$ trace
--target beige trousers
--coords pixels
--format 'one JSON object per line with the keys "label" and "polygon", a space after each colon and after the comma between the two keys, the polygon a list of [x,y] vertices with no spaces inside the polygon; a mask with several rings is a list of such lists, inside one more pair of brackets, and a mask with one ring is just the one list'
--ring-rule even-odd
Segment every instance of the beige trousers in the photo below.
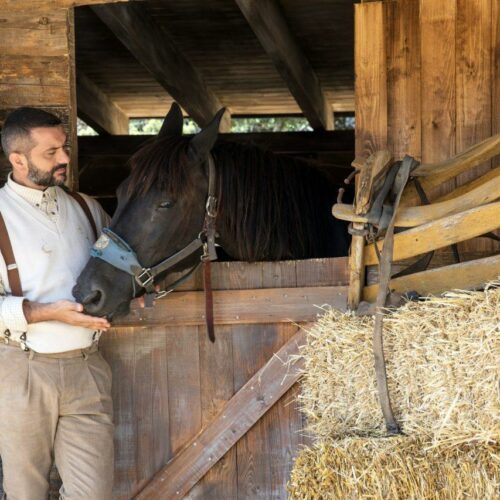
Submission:
{"label": "beige trousers", "polygon": [[0,454],[3,464],[4,481],[3,485],[7,500],[46,500],[49,492],[49,473],[54,459],[63,483],[59,498],[75,500],[110,500],[113,482],[113,433],[111,387],[111,369],[96,348],[55,355],[38,354],[31,351],[24,352],[18,347],[1,343],[0,348]]}

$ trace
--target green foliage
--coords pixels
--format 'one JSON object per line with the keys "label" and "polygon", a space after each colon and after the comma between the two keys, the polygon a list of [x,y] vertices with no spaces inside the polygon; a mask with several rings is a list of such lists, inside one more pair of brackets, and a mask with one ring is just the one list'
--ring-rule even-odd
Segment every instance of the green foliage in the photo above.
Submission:
{"label": "green foliage", "polygon": [[[240,118],[236,117],[231,119],[231,132],[236,133],[277,132],[313,131],[305,117],[256,117]],[[163,122],[161,118],[134,118],[129,120],[129,135],[156,135],[159,131]],[[335,117],[335,130],[353,129],[355,125],[355,116],[341,115]],[[97,132],[80,119],[77,119],[78,136],[89,135],[97,135]],[[196,123],[190,118],[184,118],[183,134],[190,134],[197,133],[200,129]]]}
{"label": "green foliage", "polygon": [[95,136],[99,134],[93,129],[93,128],[88,125],[82,120],[79,118],[77,118],[77,135],[80,136]]}

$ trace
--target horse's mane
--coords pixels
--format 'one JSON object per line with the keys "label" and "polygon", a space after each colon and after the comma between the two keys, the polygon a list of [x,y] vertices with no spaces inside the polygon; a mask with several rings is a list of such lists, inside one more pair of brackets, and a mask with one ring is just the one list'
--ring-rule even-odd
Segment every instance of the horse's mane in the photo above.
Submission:
{"label": "horse's mane", "polygon": [[[219,213],[217,220],[218,232],[232,235],[232,244],[237,246],[237,258],[250,261],[327,256],[333,236],[331,229],[331,207],[335,199],[336,188],[308,162],[262,150],[254,146],[246,146],[230,142],[218,142],[212,152],[215,159],[218,183]],[[190,176],[187,149],[189,137],[168,137],[151,141],[131,158],[131,176],[129,186],[131,195],[145,195],[154,185],[174,197],[189,192],[194,176]]]}

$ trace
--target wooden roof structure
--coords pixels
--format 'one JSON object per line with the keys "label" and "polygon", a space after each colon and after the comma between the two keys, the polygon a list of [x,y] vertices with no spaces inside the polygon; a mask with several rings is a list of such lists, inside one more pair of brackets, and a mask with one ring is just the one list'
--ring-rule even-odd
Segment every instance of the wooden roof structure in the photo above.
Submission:
{"label": "wooden roof structure", "polygon": [[79,7],[75,9],[75,44],[78,112],[80,116],[99,128],[111,133],[123,133],[126,120],[133,117],[163,117],[174,99],[201,125],[205,124],[222,105],[228,108],[225,130],[230,116],[285,115],[303,114],[315,129],[333,129],[333,112],[354,111],[354,0],[284,0],[280,2],[237,0],[182,0],[149,0]]}

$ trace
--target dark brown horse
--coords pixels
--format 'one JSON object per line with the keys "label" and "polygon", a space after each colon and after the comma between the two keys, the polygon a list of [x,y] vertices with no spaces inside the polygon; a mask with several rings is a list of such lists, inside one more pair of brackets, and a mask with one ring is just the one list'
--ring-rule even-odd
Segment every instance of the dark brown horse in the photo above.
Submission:
{"label": "dark brown horse", "polygon": [[[210,124],[193,138],[182,137],[182,115],[178,106],[173,105],[157,137],[148,143],[131,158],[131,174],[117,189],[118,205],[110,226],[110,233],[119,237],[133,249],[142,267],[152,266],[189,245],[201,231],[205,220],[209,173],[208,160],[211,154],[215,168],[215,194],[218,199],[218,212],[216,221],[217,243],[233,259],[249,261],[295,259],[347,255],[349,240],[345,224],[333,218],[330,211],[336,199],[337,188],[322,173],[306,162],[272,154],[256,147],[216,141],[222,109]],[[73,293],[89,314],[112,317],[116,312],[125,312],[132,298],[145,292],[128,273],[99,258],[92,257],[79,278]],[[160,275],[186,270],[200,259],[201,252],[200,248]]]}

